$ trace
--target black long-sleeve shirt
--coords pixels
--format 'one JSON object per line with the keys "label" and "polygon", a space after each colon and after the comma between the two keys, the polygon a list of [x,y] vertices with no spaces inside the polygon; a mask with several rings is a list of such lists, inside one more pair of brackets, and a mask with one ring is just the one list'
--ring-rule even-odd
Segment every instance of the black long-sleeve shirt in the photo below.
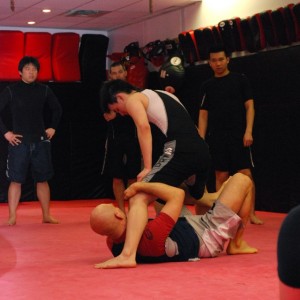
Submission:
{"label": "black long-sleeve shirt", "polygon": [[19,82],[6,87],[0,96],[0,113],[8,105],[10,109],[12,117],[12,129],[8,129],[0,116],[0,130],[2,135],[11,130],[16,134],[23,135],[23,138],[30,142],[34,142],[38,140],[40,136],[45,136],[44,111],[46,104],[52,112],[52,116],[48,127],[56,129],[62,114],[62,109],[58,100],[50,88],[46,85],[39,83],[32,83],[28,84],[22,81]]}

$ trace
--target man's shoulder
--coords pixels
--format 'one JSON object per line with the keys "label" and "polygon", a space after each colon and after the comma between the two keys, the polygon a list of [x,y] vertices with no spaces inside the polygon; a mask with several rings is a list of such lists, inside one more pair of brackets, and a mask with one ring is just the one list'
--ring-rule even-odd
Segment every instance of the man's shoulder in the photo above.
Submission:
{"label": "man's shoulder", "polygon": [[19,81],[11,83],[6,86],[6,89],[11,89],[11,90],[20,86],[21,85],[21,81]]}
{"label": "man's shoulder", "polygon": [[239,80],[245,79],[248,77],[243,73],[235,72],[230,71],[229,75],[228,73],[229,77],[236,79],[241,79]]}
{"label": "man's shoulder", "polygon": [[39,82],[35,82],[35,84],[36,86],[41,88],[48,89],[49,87],[47,84]]}

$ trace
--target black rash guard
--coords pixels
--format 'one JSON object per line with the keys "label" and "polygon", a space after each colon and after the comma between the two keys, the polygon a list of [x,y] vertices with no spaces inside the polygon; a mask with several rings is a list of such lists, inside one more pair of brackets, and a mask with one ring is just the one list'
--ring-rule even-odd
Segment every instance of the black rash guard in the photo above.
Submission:
{"label": "black rash guard", "polygon": [[[8,104],[12,115],[12,129],[15,134],[23,135],[24,139],[29,142],[34,142],[38,141],[40,137],[45,135],[44,112],[45,106],[48,105],[52,112],[52,117],[50,121],[49,128],[56,129],[58,125],[62,112],[61,107],[56,97],[50,88],[46,85],[38,83],[34,83],[28,84],[22,81],[21,81],[5,88],[0,97],[0,113]],[[0,117],[0,131],[4,134],[10,130],[6,126]]]}

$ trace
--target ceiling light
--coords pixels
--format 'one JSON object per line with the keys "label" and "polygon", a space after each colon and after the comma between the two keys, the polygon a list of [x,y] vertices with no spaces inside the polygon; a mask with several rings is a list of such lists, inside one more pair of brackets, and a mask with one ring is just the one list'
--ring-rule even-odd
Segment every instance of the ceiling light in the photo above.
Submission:
{"label": "ceiling light", "polygon": [[37,22],[33,21],[28,21],[27,24],[29,25],[33,25]]}
{"label": "ceiling light", "polygon": [[50,13],[51,11],[51,9],[43,9],[42,12],[45,13]]}

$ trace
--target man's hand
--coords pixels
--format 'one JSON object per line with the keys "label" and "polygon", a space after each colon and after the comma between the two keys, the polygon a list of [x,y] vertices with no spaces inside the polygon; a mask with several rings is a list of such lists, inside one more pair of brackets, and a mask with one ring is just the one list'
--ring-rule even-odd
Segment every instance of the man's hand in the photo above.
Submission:
{"label": "man's hand", "polygon": [[145,168],[137,175],[137,179],[138,183],[139,181],[143,181],[142,180],[146,175],[147,177],[147,174],[152,170],[150,169]]}
{"label": "man's hand", "polygon": [[253,143],[253,138],[251,133],[245,132],[243,139],[244,147],[248,147],[252,145]]}
{"label": "man's hand", "polygon": [[139,187],[140,183],[136,182],[132,184],[124,191],[124,200],[128,200],[132,197],[138,193],[139,189]]}
{"label": "man's hand", "polygon": [[17,145],[21,143],[21,140],[18,138],[22,138],[23,136],[18,134],[14,134],[12,131],[8,131],[8,132],[4,134],[5,139],[13,146]]}
{"label": "man's hand", "polygon": [[51,128],[49,128],[45,130],[47,138],[50,140],[54,135],[55,133],[55,129]]}

